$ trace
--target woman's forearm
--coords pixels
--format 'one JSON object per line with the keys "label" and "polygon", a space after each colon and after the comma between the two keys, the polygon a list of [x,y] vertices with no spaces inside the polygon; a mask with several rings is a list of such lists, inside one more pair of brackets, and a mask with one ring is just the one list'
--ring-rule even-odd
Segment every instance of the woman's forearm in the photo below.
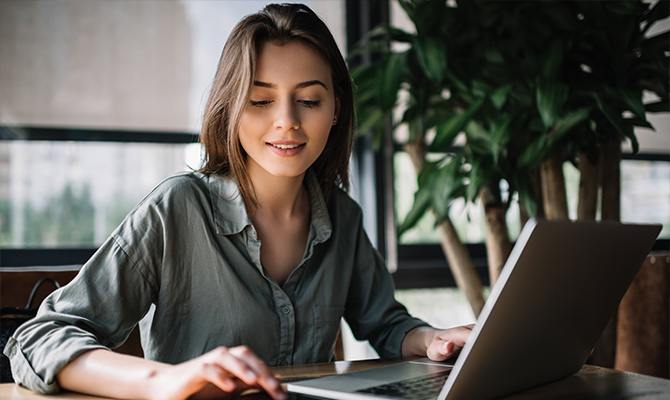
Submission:
{"label": "woman's forearm", "polygon": [[249,388],[256,388],[266,391],[274,400],[282,400],[286,398],[279,381],[272,373],[266,364],[244,345],[231,348],[222,346],[194,359],[175,365],[166,364],[104,350],[93,350],[83,354],[72,361],[56,375],[58,382],[63,389],[100,396],[122,399],[181,400],[197,395],[208,398],[221,398]]}
{"label": "woman's forearm", "polygon": [[123,399],[151,399],[151,391],[149,387],[151,379],[160,370],[169,365],[102,349],[98,349],[84,353],[70,362],[57,375],[57,380],[62,389],[100,396]]}
{"label": "woman's forearm", "polygon": [[425,356],[430,342],[434,336],[436,329],[426,326],[422,326],[413,329],[407,333],[402,344],[402,356]]}

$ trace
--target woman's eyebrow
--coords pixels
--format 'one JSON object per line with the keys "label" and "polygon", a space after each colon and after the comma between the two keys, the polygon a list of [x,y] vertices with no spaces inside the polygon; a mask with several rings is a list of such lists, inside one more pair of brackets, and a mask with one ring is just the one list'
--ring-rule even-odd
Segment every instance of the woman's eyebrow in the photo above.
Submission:
{"label": "woman's eyebrow", "polygon": [[310,80],[312,81],[308,81],[300,83],[295,87],[298,88],[303,88],[315,85],[319,85],[328,90],[328,88],[322,81],[318,80]]}
{"label": "woman's eyebrow", "polygon": [[[328,90],[328,88],[322,81],[318,80],[309,80],[311,81],[307,81],[299,83],[299,84],[295,87],[299,89],[304,88],[315,85],[319,85]],[[260,81],[254,81],[254,86],[262,87],[266,88],[275,89],[277,88],[277,84]]]}

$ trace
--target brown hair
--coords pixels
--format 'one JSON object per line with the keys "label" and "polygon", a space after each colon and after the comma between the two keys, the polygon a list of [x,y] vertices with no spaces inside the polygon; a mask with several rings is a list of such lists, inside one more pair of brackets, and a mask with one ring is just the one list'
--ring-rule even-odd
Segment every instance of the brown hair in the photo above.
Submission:
{"label": "brown hair", "polygon": [[340,100],[340,110],[337,124],[332,127],[324,150],[310,168],[316,175],[327,201],[333,189],[338,187],[346,191],[349,187],[349,160],[353,144],[355,119],[352,83],[346,64],[331,33],[323,21],[307,6],[300,4],[270,4],[258,13],[247,16],[236,25],[224,47],[204,113],[200,140],[205,150],[205,160],[200,172],[208,174],[219,174],[236,178],[242,195],[247,205],[257,205],[245,162],[246,156],[239,140],[239,126],[241,117],[247,105],[255,74],[257,50],[266,41],[282,44],[297,40],[316,50],[330,66],[336,98]]}

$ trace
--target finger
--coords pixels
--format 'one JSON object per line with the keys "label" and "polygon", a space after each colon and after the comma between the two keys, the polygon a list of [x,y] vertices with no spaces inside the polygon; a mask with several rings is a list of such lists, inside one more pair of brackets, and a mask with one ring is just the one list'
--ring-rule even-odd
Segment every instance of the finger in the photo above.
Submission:
{"label": "finger", "polygon": [[238,384],[229,373],[218,365],[214,364],[203,364],[201,372],[203,378],[223,391],[228,393],[235,392],[238,388]]}
{"label": "finger", "polygon": [[209,362],[217,365],[225,371],[248,385],[255,385],[258,380],[258,376],[248,364],[244,358],[239,356],[226,347],[219,347],[208,354]]}
{"label": "finger", "polygon": [[447,356],[451,355],[453,352],[455,347],[454,343],[450,341],[446,341],[438,347],[440,354]]}
{"label": "finger", "polygon": [[279,387],[279,381],[271,372],[266,363],[254,354],[250,349],[245,346],[238,346],[240,347],[231,348],[230,353],[236,357],[236,358],[244,363],[256,377],[256,381],[263,381],[274,382]]}
{"label": "finger", "polygon": [[286,397],[280,385],[280,381],[272,375],[267,365],[250,350],[245,346],[240,346],[223,351],[222,365],[229,371],[249,386],[255,386],[259,387],[276,399],[283,399]]}
{"label": "finger", "polygon": [[463,346],[470,335],[472,329],[472,325],[450,329],[441,332],[436,336],[441,340],[446,341],[450,341],[454,342],[454,345],[458,347],[463,347]]}
{"label": "finger", "polygon": [[450,357],[454,347],[453,342],[445,341],[435,338],[430,344],[425,354],[432,360],[437,361],[443,361]]}

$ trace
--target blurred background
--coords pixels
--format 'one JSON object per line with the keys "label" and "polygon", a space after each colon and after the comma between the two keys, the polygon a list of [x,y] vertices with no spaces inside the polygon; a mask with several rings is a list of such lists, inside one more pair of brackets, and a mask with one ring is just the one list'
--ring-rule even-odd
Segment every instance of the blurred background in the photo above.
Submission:
{"label": "blurred background", "polygon": [[[197,138],[204,106],[223,45],[234,24],[243,16],[261,9],[267,1],[195,0],[0,0],[0,266],[5,272],[50,266],[76,270],[133,208],[158,182],[173,174],[199,168],[202,153]],[[372,137],[361,132],[352,162],[354,179],[352,194],[365,209],[367,232],[387,260],[396,280],[398,298],[416,315],[436,325],[446,327],[474,321],[475,314],[456,285],[441,251],[434,216],[429,214],[399,237],[396,228],[412,207],[418,182],[408,154],[398,145],[408,133],[394,129],[386,149],[374,145]],[[663,113],[647,117],[655,129],[635,128],[640,151],[633,157],[629,142],[624,142],[621,170],[621,220],[663,223],[660,247],[666,250],[670,231],[670,117]],[[328,25],[346,58],[367,32],[382,22],[411,32],[415,28],[397,1],[304,0]],[[448,212],[460,237],[467,246],[487,292],[484,218],[477,203],[460,199],[453,203]],[[566,189],[570,216],[576,217],[580,170],[565,162]],[[353,340],[345,328],[345,355],[349,359],[374,357],[372,349]],[[518,210],[512,205],[507,215],[510,237],[515,239],[521,227]],[[660,20],[648,35],[669,29],[668,18]]]}

